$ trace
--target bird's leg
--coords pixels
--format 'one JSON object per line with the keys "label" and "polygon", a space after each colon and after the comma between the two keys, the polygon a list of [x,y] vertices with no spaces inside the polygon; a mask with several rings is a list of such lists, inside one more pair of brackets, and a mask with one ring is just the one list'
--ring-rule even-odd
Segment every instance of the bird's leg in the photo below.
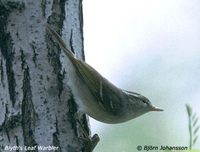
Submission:
{"label": "bird's leg", "polygon": [[99,134],[96,134],[91,137],[84,127],[81,122],[81,119],[84,113],[83,113],[79,111],[74,114],[74,118],[76,119],[79,124],[79,125],[83,132],[84,137],[78,137],[83,140],[84,140],[85,146],[86,144],[85,149],[85,151],[88,152],[92,152],[93,150],[100,140],[99,136],[97,135]]}
{"label": "bird's leg", "polygon": [[100,140],[99,136],[97,135],[99,134],[95,134],[91,137],[89,139],[88,137],[89,141],[88,140],[84,141],[86,142],[85,151],[86,152],[92,152]]}

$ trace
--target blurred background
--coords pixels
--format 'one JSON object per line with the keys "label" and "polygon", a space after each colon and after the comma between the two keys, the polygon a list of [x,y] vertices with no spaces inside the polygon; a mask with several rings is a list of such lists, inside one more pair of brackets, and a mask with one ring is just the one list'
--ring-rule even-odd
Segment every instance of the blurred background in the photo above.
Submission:
{"label": "blurred background", "polygon": [[[125,123],[114,125],[106,124],[90,119],[92,133],[98,133],[101,139],[100,143],[95,147],[95,152],[135,152],[138,145],[165,146],[188,146],[189,142],[188,119],[185,104],[189,104],[192,108],[193,112],[196,112],[198,117],[200,116],[200,20],[200,0],[110,0],[83,0],[84,16],[84,38],[86,62],[91,65],[104,76],[120,88],[137,92],[149,98],[153,104],[164,109],[164,112],[152,112]],[[193,148],[200,149],[200,138]]]}

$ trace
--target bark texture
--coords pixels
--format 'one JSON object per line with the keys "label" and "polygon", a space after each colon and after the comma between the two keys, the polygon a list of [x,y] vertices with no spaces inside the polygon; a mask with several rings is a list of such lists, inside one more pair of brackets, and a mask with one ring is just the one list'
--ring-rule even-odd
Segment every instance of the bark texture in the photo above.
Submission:
{"label": "bark texture", "polygon": [[[6,148],[17,148],[13,151],[45,151],[72,152],[87,151],[85,148],[85,142],[78,137],[83,136],[83,131],[78,123],[74,119],[74,114],[77,110],[70,88],[67,86],[68,80],[68,75],[67,70],[69,67],[64,63],[66,57],[48,35],[46,32],[46,23],[49,23],[65,40],[67,45],[76,53],[78,57],[84,60],[83,47],[83,30],[82,7],[82,0],[0,0],[0,151],[6,151]],[[81,122],[89,134],[89,130],[87,126],[87,118],[84,116]],[[55,149],[40,150],[37,146],[54,146]]]}

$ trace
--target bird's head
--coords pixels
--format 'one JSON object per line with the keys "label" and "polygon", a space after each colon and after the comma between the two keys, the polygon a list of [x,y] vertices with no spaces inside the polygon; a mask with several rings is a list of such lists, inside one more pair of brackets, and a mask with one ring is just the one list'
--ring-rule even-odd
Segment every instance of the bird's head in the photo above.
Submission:
{"label": "bird's head", "polygon": [[129,103],[127,107],[129,109],[128,111],[133,112],[129,114],[135,115],[135,117],[139,116],[145,113],[152,111],[163,111],[163,109],[161,109],[152,105],[150,101],[145,97],[137,93],[129,91],[123,90],[123,91],[126,95],[127,98],[129,102],[127,103]]}

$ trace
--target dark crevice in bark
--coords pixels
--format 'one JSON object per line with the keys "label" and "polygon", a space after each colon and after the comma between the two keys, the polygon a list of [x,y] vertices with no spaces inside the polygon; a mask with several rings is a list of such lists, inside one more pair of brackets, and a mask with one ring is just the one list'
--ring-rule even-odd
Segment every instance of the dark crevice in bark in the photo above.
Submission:
{"label": "dark crevice in bark", "polygon": [[5,129],[6,135],[9,143],[10,143],[10,139],[9,130],[7,129]]}
{"label": "dark crevice in bark", "polygon": [[21,66],[23,70],[25,65],[26,64],[25,57],[24,53],[22,49],[20,49],[21,57]]}
{"label": "dark crevice in bark", "polygon": [[[15,136],[16,145],[18,148],[19,144],[19,141],[18,136]],[[19,149],[16,149],[16,152],[19,152]]]}
{"label": "dark crevice in bark", "polygon": [[62,152],[59,141],[58,137],[56,132],[54,133],[53,134],[53,146],[58,147],[60,147],[56,150],[54,151],[57,152]]}
{"label": "dark crevice in bark", "polygon": [[82,0],[80,0],[79,3],[79,14],[80,28],[82,34],[83,32],[83,11],[82,7],[83,9],[82,4]]}
{"label": "dark crevice in bark", "polygon": [[73,96],[70,96],[70,99],[68,101],[69,110],[68,117],[69,118],[72,125],[72,128],[76,128],[74,129],[73,129],[76,136],[78,136],[77,130],[76,127],[77,129],[76,125],[77,125],[75,118],[74,120],[74,115],[77,111],[77,106],[74,100]]}
{"label": "dark crevice in bark", "polygon": [[65,76],[65,72],[64,70],[62,74],[61,71],[57,74],[57,78],[58,82],[57,81],[58,93],[59,99],[60,99],[63,89],[63,80]]}
{"label": "dark crevice in bark", "polygon": [[[53,72],[57,75],[57,84],[58,94],[59,100],[61,95],[61,94],[63,90],[63,83],[64,73],[65,75],[64,71],[62,74],[62,66],[60,60],[60,50],[56,49],[50,50],[52,49],[49,49],[50,48],[55,48],[55,46],[46,47],[48,48],[48,61],[49,61],[53,68]],[[51,42],[48,42],[50,43],[46,45],[52,45],[53,40],[52,42],[51,40]],[[55,51],[58,50],[57,52]]]}
{"label": "dark crevice in bark", "polygon": [[18,114],[14,116],[9,116],[9,118],[6,114],[5,117],[5,119],[3,123],[2,122],[2,126],[0,126],[0,131],[12,130],[13,129],[21,125],[22,116],[19,114]]}
{"label": "dark crevice in bark", "polygon": [[73,46],[73,29],[71,29],[70,36],[70,46],[71,50],[75,55],[75,52]]}
{"label": "dark crevice in bark", "polygon": [[[24,145],[29,146],[33,146],[37,145],[35,138],[33,134],[35,127],[35,123],[37,120],[37,115],[34,109],[33,103],[32,100],[32,93],[31,89],[30,78],[29,67],[27,66],[24,70],[23,86],[22,88],[23,92],[22,109],[22,126],[24,141]],[[38,151],[37,149],[36,152]]]}
{"label": "dark crevice in bark", "polygon": [[6,0],[8,1],[1,2],[0,0],[0,5],[3,5],[1,6],[10,11],[11,11],[16,9],[20,11],[24,10],[25,6],[25,3],[23,2],[17,2]]}
{"label": "dark crevice in bark", "polygon": [[[47,44],[48,52],[48,59],[50,62],[54,70],[54,74],[55,72],[57,76],[57,82],[58,94],[59,100],[63,90],[63,77],[64,79],[65,72],[62,72],[62,66],[60,60],[60,49],[58,49],[58,47],[52,40],[52,39],[47,37],[47,42],[50,42]],[[52,15],[48,17],[48,23],[54,25],[58,25],[59,32],[57,33],[61,33],[61,30],[63,26],[63,24],[65,17],[65,0],[61,0],[60,2],[56,1],[53,1],[52,11],[53,11]],[[48,47],[48,45],[51,45],[51,47]],[[53,48],[54,49],[49,49],[49,48]],[[60,9],[56,8],[59,7]],[[57,11],[58,10],[60,11]]]}
{"label": "dark crevice in bark", "polygon": [[[82,34],[81,36],[82,42],[84,42],[83,31],[83,23],[84,25],[83,18],[83,11],[82,0],[80,0],[79,3],[79,16],[80,28],[79,28]],[[82,53],[82,60],[85,61],[85,55],[86,54]],[[80,52],[84,52],[84,43],[82,43],[82,51]]]}
{"label": "dark crevice in bark", "polygon": [[66,13],[65,12],[65,1],[67,0],[60,0],[60,2],[56,0],[53,1],[52,10],[52,15],[48,17],[48,19],[47,23],[49,23],[51,25],[56,25],[60,31],[58,32],[60,35],[61,31],[61,30],[63,26],[63,21],[64,23]]}
{"label": "dark crevice in bark", "polygon": [[7,24],[7,20],[9,15],[9,11],[4,8],[5,7],[0,6],[0,40],[0,49],[5,60],[6,64],[6,72],[8,80],[8,84],[10,99],[12,103],[12,105],[13,107],[16,101],[15,91],[16,83],[14,76],[13,65],[14,53],[13,48],[12,39],[9,33],[8,34],[6,30]]}
{"label": "dark crevice in bark", "polygon": [[0,132],[5,132],[8,140],[10,143],[10,137],[9,132],[13,129],[21,125],[21,118],[22,118],[20,114],[18,114],[14,116],[9,116],[8,118],[7,114],[8,116],[8,110],[6,110],[5,117],[4,121],[0,127]]}
{"label": "dark crevice in bark", "polygon": [[3,59],[1,58],[0,68],[1,76],[1,82],[3,86],[4,87],[5,87],[4,80],[4,72],[3,63]]}
{"label": "dark crevice in bark", "polygon": [[18,40],[20,40],[18,31],[17,30],[16,35]]}
{"label": "dark crevice in bark", "polygon": [[46,13],[46,2],[47,4],[46,0],[42,0],[41,3],[42,14],[45,19]]}
{"label": "dark crevice in bark", "polygon": [[57,147],[59,147],[57,151],[56,149],[56,152],[62,152],[61,148],[60,147],[60,142],[58,138],[59,132],[58,128],[58,124],[57,117],[56,118],[56,132],[53,133],[53,145]]}
{"label": "dark crevice in bark", "polygon": [[[2,49],[3,46],[2,45],[5,38],[3,37],[6,37],[2,34],[5,33],[5,29],[7,24],[7,19],[9,15],[9,11],[4,7],[3,3],[0,2],[0,34],[1,32],[0,37],[0,51],[3,52]],[[4,77],[3,72],[4,74],[3,64],[3,60],[1,57],[1,63],[0,67],[1,73],[1,81],[2,85],[4,83],[3,80],[4,82]]]}
{"label": "dark crevice in bark", "polygon": [[37,63],[36,62],[38,54],[36,51],[36,48],[34,40],[30,45],[33,51],[33,55],[32,59],[34,63],[35,67],[37,67]]}
{"label": "dark crevice in bark", "polygon": [[8,109],[8,105],[7,103],[5,107],[6,109],[5,108],[6,112],[5,114],[6,116],[9,112]]}

